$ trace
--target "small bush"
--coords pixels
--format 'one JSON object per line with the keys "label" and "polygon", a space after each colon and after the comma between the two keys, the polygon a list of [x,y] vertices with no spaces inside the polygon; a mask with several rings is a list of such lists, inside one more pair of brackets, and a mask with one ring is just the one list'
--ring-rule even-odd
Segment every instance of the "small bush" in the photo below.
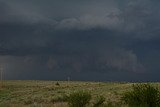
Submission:
{"label": "small bush", "polygon": [[97,96],[96,100],[93,106],[94,107],[100,107],[104,105],[105,99],[103,96]]}
{"label": "small bush", "polygon": [[89,92],[85,91],[79,91],[71,93],[68,97],[68,101],[69,107],[86,107],[87,103],[88,105],[91,99],[91,94]]}
{"label": "small bush", "polygon": [[129,105],[131,107],[160,107],[160,93],[158,89],[159,88],[154,87],[149,84],[136,84],[134,85],[133,86],[133,90],[129,92],[124,93],[122,99],[123,102],[124,100],[124,103]]}
{"label": "small bush", "polygon": [[56,86],[60,86],[59,82],[56,82],[55,86],[56,84]]}
{"label": "small bush", "polygon": [[56,96],[51,99],[51,102],[55,103],[58,102],[63,102],[67,101],[67,95],[58,95],[60,96]]}
{"label": "small bush", "polygon": [[33,103],[32,99],[25,99],[24,102],[25,105],[28,105]]}

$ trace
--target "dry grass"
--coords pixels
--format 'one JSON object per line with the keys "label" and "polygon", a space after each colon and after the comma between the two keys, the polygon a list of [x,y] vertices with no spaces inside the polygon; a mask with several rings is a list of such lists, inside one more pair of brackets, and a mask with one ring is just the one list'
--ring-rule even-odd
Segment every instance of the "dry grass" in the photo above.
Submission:
{"label": "dry grass", "polygon": [[[131,89],[132,83],[108,82],[87,82],[73,81],[69,82],[65,81],[27,81],[15,80],[17,81],[4,81],[4,85],[6,85],[2,88],[0,88],[0,107],[67,107],[67,104],[64,98],[65,95],[68,95],[74,91],[81,90],[91,91],[92,97],[91,103],[94,103],[96,97],[101,95],[105,97],[106,101],[104,102],[107,103],[107,101],[115,102],[115,103],[120,101],[121,94],[126,91]],[[158,83],[152,83],[155,85],[160,87],[160,84]],[[58,85],[57,86],[57,82],[60,84]]]}

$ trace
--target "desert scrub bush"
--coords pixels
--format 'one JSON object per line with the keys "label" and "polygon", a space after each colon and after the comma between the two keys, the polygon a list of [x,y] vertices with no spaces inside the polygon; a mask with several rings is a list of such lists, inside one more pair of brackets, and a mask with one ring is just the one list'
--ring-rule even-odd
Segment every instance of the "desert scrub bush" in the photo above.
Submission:
{"label": "desert scrub bush", "polygon": [[68,97],[68,101],[67,99],[69,107],[86,107],[87,103],[88,105],[91,99],[91,95],[90,92],[86,91],[79,91],[71,93]]}
{"label": "desert scrub bush", "polygon": [[56,84],[56,86],[60,86],[59,82],[56,82],[55,86]]}
{"label": "desert scrub bush", "polygon": [[103,107],[105,101],[105,97],[103,96],[97,96],[94,103],[93,107]]}
{"label": "desert scrub bush", "polygon": [[157,87],[155,87],[149,84],[134,84],[132,87],[132,91],[125,92],[122,96],[121,100],[126,104],[130,106],[128,107],[160,107],[160,92]]}
{"label": "desert scrub bush", "polygon": [[65,95],[61,95],[53,97],[51,100],[52,103],[62,102],[66,102],[68,97],[68,96],[64,94]]}

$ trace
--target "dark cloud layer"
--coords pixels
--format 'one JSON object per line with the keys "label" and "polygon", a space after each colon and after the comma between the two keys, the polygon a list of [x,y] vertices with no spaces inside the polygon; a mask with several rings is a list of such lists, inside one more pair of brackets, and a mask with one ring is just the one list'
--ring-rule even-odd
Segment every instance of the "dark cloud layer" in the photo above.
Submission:
{"label": "dark cloud layer", "polygon": [[159,81],[159,78],[155,75],[159,74],[159,58],[160,60],[159,52],[160,40],[159,36],[160,32],[160,20],[159,22],[160,14],[159,9],[160,2],[157,0],[124,0],[120,1],[116,0],[102,0],[98,1],[94,0],[77,1],[73,0],[66,1],[62,0],[58,1],[54,0],[50,1],[51,0],[42,1],[44,0],[31,0],[27,1],[21,0],[0,0],[0,63],[6,67],[5,75],[7,79],[58,79],[63,80],[70,76],[75,80],[101,80],[105,81],[109,80],[118,81]]}

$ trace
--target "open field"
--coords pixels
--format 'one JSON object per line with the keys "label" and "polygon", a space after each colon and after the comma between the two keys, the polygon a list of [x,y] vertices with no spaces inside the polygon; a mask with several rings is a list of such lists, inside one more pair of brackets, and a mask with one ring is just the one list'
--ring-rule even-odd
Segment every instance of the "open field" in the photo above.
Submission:
{"label": "open field", "polygon": [[[17,80],[13,81],[4,81],[4,86],[0,88],[0,107],[48,107],[67,107],[65,96],[68,95],[73,92],[79,90],[85,90],[91,92],[92,96],[91,104],[96,98],[96,97],[101,95],[105,97],[106,98],[105,103],[111,102],[113,103],[117,103],[120,101],[121,95],[124,92],[128,90],[131,90],[131,87],[133,83],[113,82],[87,82],[69,81],[71,82],[63,81],[26,81]],[[160,83],[150,83],[156,86],[160,87]]]}

